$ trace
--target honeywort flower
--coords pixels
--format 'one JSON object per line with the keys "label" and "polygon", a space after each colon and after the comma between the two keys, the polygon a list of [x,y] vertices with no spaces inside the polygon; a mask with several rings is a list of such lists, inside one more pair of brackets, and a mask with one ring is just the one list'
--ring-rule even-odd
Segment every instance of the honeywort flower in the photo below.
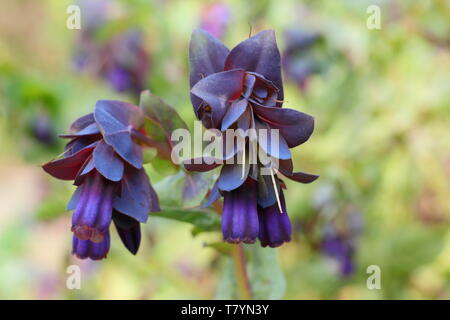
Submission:
{"label": "honeywort flower", "polygon": [[110,247],[109,227],[112,220],[125,247],[135,255],[138,250],[141,238],[140,223],[146,223],[149,212],[160,210],[157,196],[151,185],[142,163],[142,145],[150,140],[143,131],[144,117],[143,111],[136,106],[120,101],[101,100],[96,103],[94,112],[77,119],[71,126],[69,133],[60,137],[69,139],[62,157],[44,164],[43,169],[53,177],[64,180],[73,180],[77,187],[66,209],[72,210],[73,254],[82,259],[88,258],[98,260],[106,257]]}
{"label": "honeywort flower", "polygon": [[[222,231],[225,241],[253,243],[258,237],[262,246],[277,247],[291,239],[291,225],[286,210],[283,189],[284,185],[277,173],[299,182],[306,183],[314,181],[319,176],[293,171],[290,149],[307,141],[313,131],[315,121],[311,116],[295,110],[282,108],[283,98],[283,90],[280,67],[280,56],[273,31],[263,31],[242,42],[230,51],[218,40],[203,30],[195,30],[192,36],[190,47],[190,71],[191,99],[196,116],[201,120],[205,127],[219,129],[223,132],[229,129],[241,129],[239,134],[245,141],[239,146],[226,150],[222,160],[228,160],[222,167],[220,175],[212,190],[206,205],[210,205],[222,195],[224,199],[222,223]],[[192,171],[208,171],[221,165],[221,161],[212,161],[208,157],[185,161],[185,167]],[[275,167],[271,158],[277,158],[279,166]],[[248,129],[258,130],[256,136],[251,134]],[[279,130],[279,135],[272,135],[274,129]],[[224,134],[225,147],[229,142]],[[260,150],[257,157],[255,149]],[[278,148],[271,148],[277,144]]]}

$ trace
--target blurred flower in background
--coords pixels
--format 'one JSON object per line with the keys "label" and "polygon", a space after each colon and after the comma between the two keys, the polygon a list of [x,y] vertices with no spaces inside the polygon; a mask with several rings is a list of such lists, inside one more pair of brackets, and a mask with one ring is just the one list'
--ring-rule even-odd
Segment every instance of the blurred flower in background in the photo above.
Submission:
{"label": "blurred flower in background", "polygon": [[[136,97],[146,88],[146,82],[150,65],[150,59],[144,45],[142,31],[134,27],[120,26],[120,22],[126,14],[125,8],[116,1],[100,1],[80,1],[82,16],[82,30],[75,44],[74,65],[77,70],[89,70],[106,81],[116,92],[127,92]],[[118,26],[119,32],[113,29]]]}
{"label": "blurred flower in background", "polygon": [[310,32],[299,29],[292,28],[285,31],[284,34],[284,38],[286,45],[282,55],[283,66],[283,70],[289,79],[293,81],[298,85],[300,89],[305,90],[306,88],[309,77],[314,74],[319,73],[321,69],[317,53],[314,55],[314,47],[319,45],[321,38],[320,34],[316,32]]}
{"label": "blurred flower in background", "polygon": [[351,207],[345,211],[341,213],[336,217],[326,223],[323,238],[321,245],[321,249],[323,253],[335,260],[338,265],[338,269],[341,276],[346,277],[351,275],[355,272],[354,257],[358,246],[358,242],[362,229],[362,222],[361,213]]}
{"label": "blurred flower in background", "polygon": [[359,243],[363,230],[363,221],[361,212],[347,200],[347,195],[335,185],[329,184],[323,184],[315,191],[313,199],[313,205],[316,211],[316,228],[321,229],[321,237],[316,248],[326,256],[332,259],[333,263],[336,267],[337,273],[344,277],[349,277],[354,273],[357,267],[354,262]]}
{"label": "blurred flower in background", "polygon": [[222,38],[227,30],[232,18],[231,9],[227,4],[223,3],[213,3],[203,8],[200,19],[200,28],[208,32],[217,38]]}
{"label": "blurred flower in background", "polygon": [[50,118],[46,113],[40,111],[36,116],[29,124],[31,132],[33,136],[37,141],[46,146],[53,146],[56,141],[56,134],[54,129],[53,124]]}

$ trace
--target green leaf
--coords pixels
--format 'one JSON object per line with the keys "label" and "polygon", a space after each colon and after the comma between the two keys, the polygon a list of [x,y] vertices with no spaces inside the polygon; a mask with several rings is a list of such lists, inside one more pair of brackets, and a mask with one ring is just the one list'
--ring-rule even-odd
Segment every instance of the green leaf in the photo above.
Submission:
{"label": "green leaf", "polygon": [[245,246],[247,257],[247,270],[252,290],[253,299],[281,299],[284,295],[286,287],[286,281],[283,273],[278,261],[277,249],[267,248],[263,248],[258,245],[247,245]]}
{"label": "green leaf", "polygon": [[159,196],[160,202],[163,206],[178,207],[193,207],[198,206],[205,197],[208,191],[212,181],[211,173],[201,173],[180,171],[174,175],[168,176],[157,183],[154,186]]}
{"label": "green leaf", "polygon": [[184,205],[188,207],[195,206],[199,205],[205,197],[207,193],[212,182],[212,175],[208,172],[185,172],[185,181],[183,189],[183,201]]}
{"label": "green leaf", "polygon": [[229,300],[240,299],[239,294],[237,289],[238,287],[236,279],[236,275],[233,260],[228,257],[223,260],[223,264],[221,270],[221,276],[217,287],[215,299],[222,300]]}
{"label": "green leaf", "polygon": [[145,164],[149,163],[155,158],[157,154],[157,150],[153,148],[143,148],[143,164]]}
{"label": "green leaf", "polygon": [[193,235],[203,232],[215,231],[220,229],[221,223],[220,216],[215,213],[211,211],[206,210],[174,209],[168,208],[164,208],[159,212],[152,212],[150,216],[153,217],[160,217],[168,219],[176,220],[182,222],[189,223],[193,225],[195,230],[195,234],[193,231]]}
{"label": "green leaf", "polygon": [[[187,129],[187,126],[183,119],[179,116],[175,109],[170,106],[157,96],[151,93],[147,90],[141,93],[140,100],[140,105],[148,119],[145,126],[147,132],[152,138],[157,139],[158,142],[169,142],[173,131],[180,128]],[[166,134],[162,137],[160,130]]]}
{"label": "green leaf", "polygon": [[212,248],[221,254],[229,256],[231,255],[232,245],[226,242],[222,241],[218,242],[206,243],[204,243],[204,247]]}
{"label": "green leaf", "polygon": [[185,175],[183,171],[180,171],[174,175],[168,176],[155,184],[154,183],[154,188],[158,195],[161,206],[178,207],[183,207],[182,198],[182,193],[184,182]]}

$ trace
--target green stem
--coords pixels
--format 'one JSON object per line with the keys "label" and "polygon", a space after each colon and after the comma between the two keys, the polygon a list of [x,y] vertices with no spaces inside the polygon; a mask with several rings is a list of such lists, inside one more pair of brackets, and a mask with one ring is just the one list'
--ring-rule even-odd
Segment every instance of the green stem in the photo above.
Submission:
{"label": "green stem", "polygon": [[247,272],[246,265],[246,259],[245,255],[244,250],[241,244],[233,245],[232,253],[232,257],[234,262],[235,268],[236,278],[241,298],[244,300],[252,300],[252,295],[250,283]]}

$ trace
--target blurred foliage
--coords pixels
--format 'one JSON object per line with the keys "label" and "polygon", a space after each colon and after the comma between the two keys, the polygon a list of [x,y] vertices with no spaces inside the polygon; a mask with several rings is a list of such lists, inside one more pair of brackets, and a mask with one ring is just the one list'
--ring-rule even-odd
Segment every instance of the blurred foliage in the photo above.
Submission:
{"label": "blurred foliage", "polygon": [[[282,35],[285,30],[297,29],[320,34],[322,42],[308,56],[318,60],[320,71],[311,75],[304,91],[285,76],[285,106],[309,113],[316,118],[316,129],[309,142],[293,151],[296,169],[322,175],[312,185],[298,185],[287,181],[286,202],[295,229],[293,241],[277,250],[245,245],[248,268],[254,296],[261,298],[313,299],[450,299],[450,81],[450,3],[444,0],[338,1],[313,0],[257,1],[228,0],[233,18],[222,40],[230,47],[258,31],[269,28],[276,30],[280,50],[287,46]],[[73,188],[62,181],[52,181],[37,165],[56,156],[63,149],[55,134],[65,132],[73,119],[92,111],[97,99],[117,99],[137,103],[134,97],[114,92],[107,84],[89,74],[73,70],[74,43],[79,31],[66,29],[68,0],[32,1],[3,0],[0,17],[0,232],[0,298],[100,298],[186,299],[237,298],[234,266],[229,256],[229,245],[221,243],[220,226],[220,217],[211,211],[196,208],[211,182],[210,177],[197,177],[198,193],[183,201],[183,187],[188,183],[186,174],[151,153],[146,154],[146,169],[161,197],[164,211],[151,216],[146,226],[139,255],[132,256],[114,240],[108,259],[100,262],[80,261],[70,256],[70,215],[64,210]],[[152,0],[120,1],[125,9],[116,20],[105,25],[97,35],[100,42],[130,27],[143,29],[145,49],[151,54],[147,88],[175,108],[191,130],[194,118],[189,98],[187,50],[191,31],[199,26],[202,9],[213,1]],[[357,208],[363,220],[363,230],[356,241],[355,274],[340,278],[336,263],[321,252],[320,243],[326,224],[345,212],[347,208]],[[42,114],[50,120],[55,144],[47,145],[37,141],[31,128]],[[82,268],[82,290],[66,290],[66,266],[75,263]],[[368,5],[381,6],[381,30],[369,30],[366,25]],[[377,264],[381,269],[381,290],[368,290],[366,268]]]}

